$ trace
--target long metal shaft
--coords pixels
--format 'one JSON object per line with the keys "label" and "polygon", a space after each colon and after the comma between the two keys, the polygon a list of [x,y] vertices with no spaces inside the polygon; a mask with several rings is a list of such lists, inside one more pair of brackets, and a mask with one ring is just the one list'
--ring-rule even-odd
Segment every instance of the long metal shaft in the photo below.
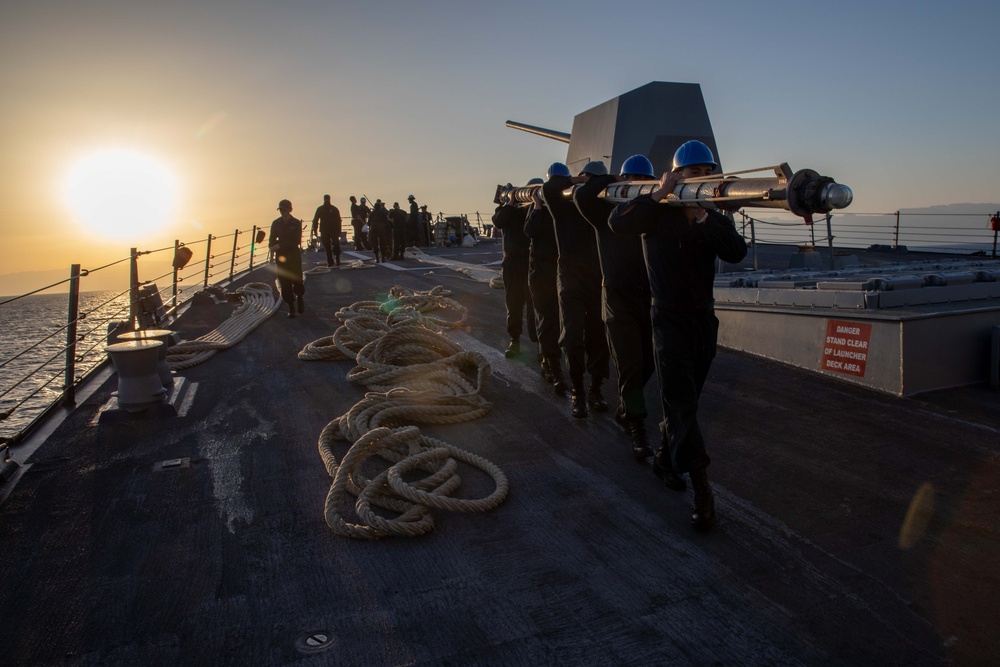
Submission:
{"label": "long metal shaft", "polygon": [[[674,197],[665,197],[660,203],[675,206],[698,207],[734,211],[743,208],[774,208],[787,210],[797,215],[807,218],[816,213],[827,213],[832,210],[846,208],[853,201],[853,192],[848,186],[837,183],[831,178],[808,169],[792,172],[786,163],[777,166],[731,174],[723,174],[679,181],[672,193]],[[638,196],[652,193],[659,188],[659,181],[627,181],[608,185],[601,197],[616,203],[626,202]],[[531,202],[533,192],[539,185],[514,188],[506,195],[517,203]],[[741,178],[734,174],[757,172],[773,168],[774,177]],[[571,193],[578,185],[566,192]]]}

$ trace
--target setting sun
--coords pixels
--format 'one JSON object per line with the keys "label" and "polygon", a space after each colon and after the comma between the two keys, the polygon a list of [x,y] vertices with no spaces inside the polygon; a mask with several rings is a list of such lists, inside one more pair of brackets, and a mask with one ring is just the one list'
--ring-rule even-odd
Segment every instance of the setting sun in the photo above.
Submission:
{"label": "setting sun", "polygon": [[109,149],[89,154],[78,161],[70,168],[63,182],[63,195],[66,205],[87,229],[105,238],[122,239],[144,236],[157,231],[167,223],[177,199],[177,184],[173,174],[154,158],[142,153],[125,149]]}

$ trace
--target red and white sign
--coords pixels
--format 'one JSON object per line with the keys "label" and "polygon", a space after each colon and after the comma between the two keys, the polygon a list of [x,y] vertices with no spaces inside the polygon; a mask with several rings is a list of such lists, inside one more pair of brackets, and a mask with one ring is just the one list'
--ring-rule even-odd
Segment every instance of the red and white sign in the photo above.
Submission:
{"label": "red and white sign", "polygon": [[869,347],[872,325],[863,323],[829,319],[824,345],[821,367],[824,370],[863,377],[865,373],[866,363],[869,353]]}

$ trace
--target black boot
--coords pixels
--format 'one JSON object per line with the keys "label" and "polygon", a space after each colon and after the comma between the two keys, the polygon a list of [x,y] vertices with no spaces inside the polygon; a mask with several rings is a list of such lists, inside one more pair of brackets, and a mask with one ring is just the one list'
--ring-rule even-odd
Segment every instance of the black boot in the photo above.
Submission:
{"label": "black boot", "polygon": [[627,432],[629,431],[629,425],[627,416],[624,407],[624,403],[620,403],[619,406],[614,415],[614,418],[617,424],[621,427]]}
{"label": "black boot", "polygon": [[297,297],[297,308],[299,314],[304,313],[304,302],[303,295],[302,297],[301,295]]}
{"label": "black boot", "polygon": [[693,527],[700,530],[708,530],[715,521],[714,496],[708,481],[706,469],[702,468],[690,472],[691,481],[694,492],[694,505],[691,520]]}
{"label": "black boot", "polygon": [[288,305],[288,312],[287,316],[290,320],[291,319],[296,317],[294,304],[290,303]]}
{"label": "black boot", "polygon": [[588,404],[595,412],[607,412],[609,408],[608,404],[603,395],[601,389],[601,385],[602,379],[598,378],[592,380],[588,397]]}
{"label": "black boot", "polygon": [[541,372],[542,379],[546,382],[550,384],[554,383],[554,379],[549,361],[542,356],[539,360]]}
{"label": "black boot", "polygon": [[582,388],[582,383],[574,383],[571,396],[572,405],[571,410],[572,417],[580,418],[584,418],[588,416],[587,401],[586,391]]}
{"label": "black boot", "polygon": [[509,343],[508,347],[504,354],[505,358],[512,358],[518,355],[520,350],[520,345],[518,339],[512,338]]}
{"label": "black boot", "polygon": [[683,492],[686,488],[686,483],[683,477],[674,471],[670,462],[670,456],[666,446],[661,444],[660,448],[656,452],[653,459],[652,468],[655,475],[663,480],[664,484],[670,489]]}
{"label": "black boot", "polygon": [[567,390],[568,391],[570,387],[563,374],[560,362],[558,358],[551,358],[548,360],[549,364],[549,369],[552,379],[553,388],[556,393],[563,396]]}
{"label": "black boot", "polygon": [[639,417],[628,417],[627,420],[629,433],[631,440],[632,455],[636,462],[642,463],[645,462],[646,458],[652,455],[652,451],[649,446],[643,418]]}

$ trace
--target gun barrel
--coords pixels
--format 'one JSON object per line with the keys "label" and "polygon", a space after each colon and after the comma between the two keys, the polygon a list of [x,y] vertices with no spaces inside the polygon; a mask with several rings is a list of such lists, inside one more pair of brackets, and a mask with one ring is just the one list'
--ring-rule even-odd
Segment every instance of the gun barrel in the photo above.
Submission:
{"label": "gun barrel", "polygon": [[570,134],[517,122],[516,121],[506,120],[506,126],[513,129],[517,129],[565,143],[570,143],[571,136]]}
{"label": "gun barrel", "polygon": [[[845,208],[853,202],[853,193],[851,188],[809,169],[793,172],[784,164],[775,169],[775,176],[762,178],[739,178],[725,174],[678,182],[671,196],[660,201],[665,205],[711,208],[733,211],[743,208],[776,208],[786,210],[803,217]],[[628,181],[610,184],[602,194],[603,198],[615,203],[626,202],[638,196],[650,194],[659,188],[659,181]],[[520,204],[531,202],[533,190],[541,186],[534,185],[514,188],[507,191],[507,196],[512,202]],[[565,192],[570,195],[577,186]]]}

